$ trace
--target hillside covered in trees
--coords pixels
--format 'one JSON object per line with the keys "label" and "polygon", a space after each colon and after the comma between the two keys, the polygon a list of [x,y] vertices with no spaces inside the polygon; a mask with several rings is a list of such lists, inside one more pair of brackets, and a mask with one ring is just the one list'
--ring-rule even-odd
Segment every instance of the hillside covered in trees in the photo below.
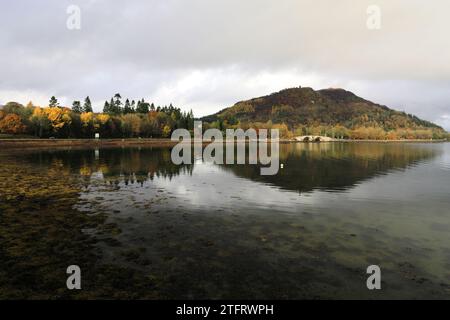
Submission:
{"label": "hillside covered in trees", "polygon": [[[319,135],[344,139],[374,139],[378,140],[415,139],[437,139],[448,138],[448,133],[436,124],[420,119],[413,115],[391,109],[385,106],[368,101],[342,89],[326,89],[316,91],[310,88],[299,87],[287,89],[262,97],[240,102],[215,114],[203,118],[203,129],[214,128],[222,130],[229,128],[279,129],[281,138],[290,138],[303,135]],[[0,108],[0,134],[10,136],[33,136],[39,138],[93,138],[96,132],[103,138],[126,138],[141,137],[168,138],[176,128],[193,129],[194,117],[192,111],[184,112],[173,106],[157,106],[142,99],[137,101],[127,99],[123,100],[120,94],[116,94],[110,99],[104,102],[103,113],[94,113],[90,99],[86,97],[83,102],[74,100],[71,107],[60,106],[56,98],[52,96],[47,107],[35,106],[31,101],[25,106],[16,102],[10,102]]]}
{"label": "hillside covered in trees", "polygon": [[221,129],[237,127],[246,128],[278,128],[282,136],[286,138],[303,135],[321,135],[335,138],[354,139],[434,139],[446,138],[447,134],[445,130],[433,123],[420,119],[413,115],[391,109],[385,106],[371,102],[343,89],[326,89],[317,91],[307,87],[289,88],[267,96],[240,102],[213,115],[204,117],[204,121],[209,123],[208,127],[212,127]]}
{"label": "hillside covered in trees", "polygon": [[178,108],[171,105],[162,107],[147,102],[143,99],[136,101],[127,99],[123,102],[120,94],[116,94],[110,101],[106,101],[102,113],[94,113],[90,99],[88,96],[83,103],[79,101],[74,101],[71,108],[60,106],[56,98],[52,96],[47,107],[34,106],[31,101],[25,106],[16,102],[10,102],[0,108],[0,133],[15,136],[23,135],[41,138],[93,138],[97,132],[103,138],[162,137],[170,137],[172,131],[178,128],[192,129],[194,119],[192,111],[188,112],[183,112]]}

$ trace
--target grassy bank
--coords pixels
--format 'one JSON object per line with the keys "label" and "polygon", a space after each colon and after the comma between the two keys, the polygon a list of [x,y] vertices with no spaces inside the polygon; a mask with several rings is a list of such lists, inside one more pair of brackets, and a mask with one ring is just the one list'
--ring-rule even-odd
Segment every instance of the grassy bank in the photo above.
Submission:
{"label": "grassy bank", "polygon": [[[71,147],[110,147],[133,146],[173,146],[178,143],[169,139],[154,138],[152,139],[76,139],[41,139],[19,138],[4,138],[0,140],[0,148],[4,149],[9,148],[36,148]],[[334,140],[329,142],[342,142],[355,143],[366,142],[389,143],[407,143],[418,142],[422,143],[439,142],[445,142],[448,140],[442,139],[431,140],[417,139],[411,139],[407,140]],[[284,139],[280,139],[280,143],[288,143],[292,142],[301,143],[317,143],[315,142],[306,142]],[[208,143],[206,140],[204,143]]]}
{"label": "grassy bank", "polygon": [[143,145],[150,146],[171,146],[177,143],[168,139],[93,139],[0,139],[0,148],[23,148],[46,147],[87,147],[108,146],[112,147],[117,146],[139,146]]}

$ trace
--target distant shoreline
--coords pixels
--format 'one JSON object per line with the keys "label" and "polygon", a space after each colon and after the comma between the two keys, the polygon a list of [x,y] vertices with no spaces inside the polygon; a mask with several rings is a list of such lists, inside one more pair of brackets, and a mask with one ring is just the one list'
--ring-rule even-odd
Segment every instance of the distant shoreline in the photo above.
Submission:
{"label": "distant shoreline", "polygon": [[[55,147],[109,147],[132,146],[150,146],[161,147],[168,146],[168,147],[176,145],[179,142],[161,138],[155,138],[139,139],[137,138],[121,139],[50,139],[0,139],[0,149],[11,148],[32,148]],[[396,140],[345,140],[335,139],[331,141],[313,142],[306,142],[287,139],[279,139],[280,143],[302,143],[306,144],[329,143],[333,143],[337,142],[342,143],[360,143],[364,142],[379,143],[412,143],[416,142],[421,143],[432,143],[445,142],[449,141],[445,139],[427,140],[414,139]],[[203,142],[207,144],[208,140]]]}
{"label": "distant shoreline", "polygon": [[[448,142],[448,140],[446,139],[399,139],[391,140],[383,139],[379,140],[371,139],[345,139],[339,140],[341,139],[336,139],[328,142],[352,142],[350,143],[357,142],[365,142],[386,143],[412,143],[416,142],[425,143],[435,143]],[[323,143],[327,143],[325,142],[320,142]]]}
{"label": "distant shoreline", "polygon": [[129,139],[57,139],[0,139],[0,148],[20,148],[63,147],[94,147],[107,146],[111,147],[130,146],[157,146],[155,147],[164,146],[173,146],[178,142],[167,139],[154,139],[156,138],[148,139]]}

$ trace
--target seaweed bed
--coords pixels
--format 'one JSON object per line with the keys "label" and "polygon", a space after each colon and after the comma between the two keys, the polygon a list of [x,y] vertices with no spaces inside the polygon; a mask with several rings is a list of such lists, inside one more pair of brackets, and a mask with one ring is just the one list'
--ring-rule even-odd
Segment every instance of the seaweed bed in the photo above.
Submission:
{"label": "seaweed bed", "polygon": [[[79,179],[56,162],[44,170],[19,159],[13,163],[4,161],[0,167],[0,176],[9,178],[0,180],[0,299],[61,299],[120,298],[124,299],[141,298],[159,298],[154,292],[154,280],[135,270],[101,262],[101,256],[95,245],[99,241],[107,241],[113,239],[107,235],[114,232],[114,228],[105,224],[105,215],[101,213],[93,215],[89,215],[73,208],[76,203],[82,186]],[[66,283],[67,278],[66,269],[71,264],[79,265],[82,271],[82,285],[84,290],[67,290]],[[91,228],[100,229],[102,233],[101,239],[82,231]]]}

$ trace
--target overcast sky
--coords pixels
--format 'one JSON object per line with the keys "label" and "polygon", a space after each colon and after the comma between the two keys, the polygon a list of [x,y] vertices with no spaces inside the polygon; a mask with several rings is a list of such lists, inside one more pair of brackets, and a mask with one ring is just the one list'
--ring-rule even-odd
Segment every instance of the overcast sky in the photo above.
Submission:
{"label": "overcast sky", "polygon": [[[0,26],[0,105],[10,101],[29,102],[44,105],[53,94],[64,104],[70,105],[74,99],[82,100],[89,94],[96,111],[101,111],[104,101],[117,92],[134,99],[144,98],[159,105],[172,103],[186,110],[193,109],[195,116],[210,114],[241,100],[268,94],[287,87],[308,86],[315,88],[342,87],[370,100],[412,113],[450,129],[450,0],[369,0],[159,0],[123,1],[101,0],[22,0],[8,1],[2,0]],[[77,5],[81,11],[81,29],[67,29],[67,7]],[[377,5],[381,11],[380,29],[368,29],[368,5]]]}

